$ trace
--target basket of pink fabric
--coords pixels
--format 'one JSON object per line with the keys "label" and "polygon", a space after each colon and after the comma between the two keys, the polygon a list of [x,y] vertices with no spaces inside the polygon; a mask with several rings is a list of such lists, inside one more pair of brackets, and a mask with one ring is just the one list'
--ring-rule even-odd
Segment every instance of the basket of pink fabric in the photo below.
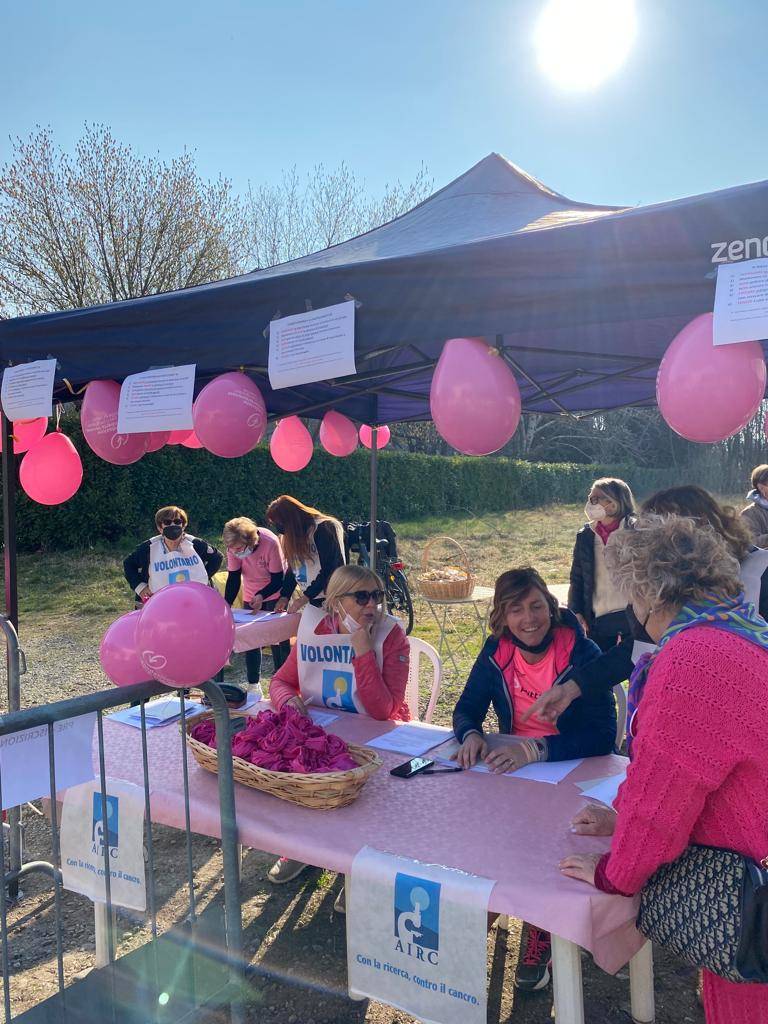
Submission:
{"label": "basket of pink fabric", "polygon": [[[306,807],[324,809],[346,806],[355,800],[365,783],[382,763],[375,751],[346,742],[336,735],[329,733],[293,708],[285,707],[279,712],[264,710],[248,719],[245,727],[232,737],[233,774],[236,781]],[[213,713],[209,712],[186,724],[188,746],[200,767],[215,773],[219,770]]]}

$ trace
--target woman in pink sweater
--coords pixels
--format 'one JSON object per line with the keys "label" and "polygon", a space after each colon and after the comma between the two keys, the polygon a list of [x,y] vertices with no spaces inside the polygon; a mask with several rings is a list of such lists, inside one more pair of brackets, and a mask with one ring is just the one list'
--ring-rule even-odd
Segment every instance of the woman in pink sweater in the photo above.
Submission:
{"label": "woman in pink sweater", "polygon": [[[637,707],[631,727],[634,735],[631,763],[613,810],[586,808],[573,820],[573,831],[583,834],[614,834],[610,852],[602,857],[574,854],[561,861],[561,871],[610,893],[637,894],[658,868],[677,859],[691,843],[731,849],[758,861],[768,855],[768,682],[768,627],[741,595],[737,564],[720,537],[684,518],[645,516],[620,538],[611,555],[611,570],[618,585],[624,588],[638,618],[659,646],[658,652],[632,675]],[[703,997],[707,1024],[768,1024],[768,984],[735,984],[704,970]]]}

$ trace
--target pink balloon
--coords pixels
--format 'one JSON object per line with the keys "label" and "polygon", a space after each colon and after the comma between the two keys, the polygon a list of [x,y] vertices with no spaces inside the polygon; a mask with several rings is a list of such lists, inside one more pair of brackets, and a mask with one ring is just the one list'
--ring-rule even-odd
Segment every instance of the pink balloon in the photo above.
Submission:
{"label": "pink balloon", "polygon": [[[33,419],[12,421],[12,432],[14,436],[13,447],[14,454],[20,454],[25,452],[44,436],[49,422],[45,416]],[[0,432],[0,452],[2,452],[2,432]]]}
{"label": "pink balloon", "polygon": [[323,418],[319,430],[319,438],[322,445],[329,454],[339,457],[350,455],[357,447],[358,439],[357,429],[352,421],[342,414],[335,411],[327,411]]}
{"label": "pink balloon", "polygon": [[435,427],[443,438],[458,451],[470,455],[486,455],[499,450],[511,439],[519,423],[522,403],[518,384],[512,372],[501,356],[481,338],[454,338],[445,343],[433,375],[430,393],[430,407]]}
{"label": "pink balloon", "polygon": [[313,451],[313,444],[311,436],[301,420],[295,416],[289,416],[279,421],[270,441],[270,449],[273,460],[282,469],[289,472],[296,472],[306,467],[312,457]]}
{"label": "pink balloon", "polygon": [[120,385],[111,380],[94,380],[89,383],[84,396],[81,409],[81,425],[86,442],[97,455],[109,463],[120,465],[127,465],[138,461],[145,453],[147,440],[145,434],[121,434],[117,432],[118,407],[120,394]]}
{"label": "pink balloon", "polygon": [[166,444],[173,446],[174,445],[181,445],[192,433],[192,429],[188,430],[177,430],[171,431],[168,440]]}
{"label": "pink balloon", "polygon": [[65,502],[75,494],[82,483],[83,473],[82,463],[79,454],[70,439],[60,432],[53,432],[46,435],[29,449],[21,461],[19,475],[21,486],[30,498],[43,505],[55,505]]}
{"label": "pink balloon", "polygon": [[158,451],[168,443],[171,435],[171,431],[159,431],[148,433],[143,435],[147,440],[146,452],[150,453]]}
{"label": "pink balloon", "polygon": [[150,681],[152,676],[142,667],[136,647],[136,629],[143,609],[138,609],[120,617],[109,626],[102,639],[99,651],[100,661],[105,674],[115,686],[128,686],[136,683]]}
{"label": "pink balloon", "polygon": [[186,582],[166,586],[152,596],[142,609],[136,632],[136,646],[142,666],[152,677],[169,686],[176,687],[198,685],[212,678],[226,663],[232,651],[235,635],[235,626],[230,607],[216,589],[197,582]]}
{"label": "pink balloon", "polygon": [[183,446],[190,449],[200,449],[204,447],[202,443],[197,436],[193,429],[180,443]]}
{"label": "pink balloon", "polygon": [[213,453],[221,457],[231,458],[241,456],[252,450],[261,440],[266,429],[267,415],[265,403],[258,386],[244,373],[229,372],[216,377],[203,388],[193,405],[193,421],[196,434],[203,446]]}
{"label": "pink balloon", "polygon": [[762,347],[757,341],[715,347],[713,343],[713,313],[705,313],[690,321],[674,338],[661,361],[657,375],[656,394],[659,410],[669,426],[682,437],[700,443],[713,443],[721,441],[740,431],[758,411],[766,386],[766,369]]}
{"label": "pink balloon", "polygon": [[[386,425],[378,426],[377,435],[377,450],[383,448],[389,443],[391,435],[390,428]],[[367,425],[361,425],[359,432],[360,441],[368,449],[372,449],[372,440],[373,434],[371,426]]]}

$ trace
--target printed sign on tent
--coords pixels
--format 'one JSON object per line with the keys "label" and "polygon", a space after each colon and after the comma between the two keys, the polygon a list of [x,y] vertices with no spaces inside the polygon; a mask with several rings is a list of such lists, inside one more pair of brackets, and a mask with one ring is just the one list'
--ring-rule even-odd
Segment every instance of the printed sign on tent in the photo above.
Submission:
{"label": "printed sign on tent", "polygon": [[756,259],[718,266],[713,321],[713,340],[715,346],[768,339],[768,259]]}
{"label": "printed sign on tent", "polygon": [[56,359],[45,359],[8,367],[3,372],[0,399],[5,416],[12,421],[52,416],[52,399],[56,365]]}
{"label": "printed sign on tent", "polygon": [[400,1009],[427,1024],[486,1024],[487,924],[488,901],[495,881],[436,865],[428,865],[365,847],[356,855],[347,884],[347,945],[349,992],[380,1000]]}
{"label": "printed sign on tent", "polygon": [[152,369],[126,377],[121,388],[118,411],[117,432],[121,434],[146,433],[157,431],[191,430],[193,426],[192,409],[196,364]]}
{"label": "printed sign on tent", "polygon": [[61,849],[62,883],[65,888],[83,895],[96,902],[106,902],[105,871],[105,848],[108,849],[110,868],[110,894],[113,904],[141,911],[146,910],[146,892],[143,847],[144,797],[142,788],[131,783],[108,779],[105,800],[98,781],[94,780],[68,790],[64,797],[60,838]]}
{"label": "printed sign on tent", "polygon": [[[50,794],[48,726],[44,725],[5,735],[0,738],[0,783],[2,787],[2,809],[15,807]],[[58,791],[93,778],[92,740],[95,723],[95,713],[91,713],[54,723],[55,779]]]}
{"label": "printed sign on tent", "polygon": [[269,330],[268,370],[271,387],[277,389],[356,374],[354,350],[355,301],[350,301],[272,321]]}

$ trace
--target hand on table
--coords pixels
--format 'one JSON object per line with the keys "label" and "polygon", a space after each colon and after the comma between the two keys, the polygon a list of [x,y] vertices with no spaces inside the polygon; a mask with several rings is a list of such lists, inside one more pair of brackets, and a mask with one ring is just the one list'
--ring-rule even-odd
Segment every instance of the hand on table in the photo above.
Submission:
{"label": "hand on table", "polygon": [[465,769],[471,768],[479,761],[484,760],[488,752],[488,747],[483,737],[477,733],[470,733],[465,739],[452,759],[457,761],[458,765]]}
{"label": "hand on table", "polygon": [[541,695],[521,716],[521,721],[525,722],[534,716],[543,722],[554,723],[557,719],[570,705],[576,699],[581,696],[580,688],[574,680],[569,680],[562,684],[553,687]]}
{"label": "hand on table", "polygon": [[304,595],[301,595],[293,600],[288,607],[288,611],[291,613],[296,613],[301,611],[309,602],[308,598]]}
{"label": "hand on table", "polygon": [[262,595],[255,595],[252,599],[250,603],[250,607],[253,612],[257,612],[261,610],[264,600]]}
{"label": "hand on table", "polygon": [[279,612],[285,612],[288,606],[288,598],[284,597],[280,597],[276,603],[274,611]]}
{"label": "hand on table", "polygon": [[517,770],[534,761],[538,760],[538,751],[532,741],[525,739],[506,743],[497,748],[486,756],[485,762],[491,772],[498,774]]}
{"label": "hand on table", "polygon": [[559,868],[562,874],[588,883],[594,887],[596,867],[602,855],[596,854],[589,854],[585,855],[573,854],[565,857],[559,864]]}
{"label": "hand on table", "polygon": [[301,697],[297,696],[291,698],[286,702],[288,706],[292,707],[305,717],[309,717],[308,713],[307,706]]}
{"label": "hand on table", "polygon": [[571,824],[571,832],[582,835],[609,836],[614,834],[617,816],[617,812],[612,808],[603,805],[589,804],[581,808],[573,818]]}

